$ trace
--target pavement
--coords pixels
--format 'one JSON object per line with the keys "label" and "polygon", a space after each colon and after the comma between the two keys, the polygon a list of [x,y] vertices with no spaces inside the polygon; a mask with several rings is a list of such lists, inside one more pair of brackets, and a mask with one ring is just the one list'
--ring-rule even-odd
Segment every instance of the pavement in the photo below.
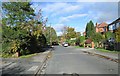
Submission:
{"label": "pavement", "polygon": [[21,75],[25,74],[23,75],[28,74],[34,75],[37,74],[37,73],[40,69],[42,65],[42,64],[50,51],[52,50],[50,48],[49,50],[45,50],[47,51],[40,53],[36,53],[38,54],[29,58],[0,58],[2,61],[0,61],[0,66],[1,64],[0,69],[0,74],[4,75],[17,74],[15,75],[19,74],[17,75],[23,74]]}
{"label": "pavement", "polygon": [[[119,61],[119,54],[118,53],[106,52],[102,52],[96,49],[92,48],[76,48],[82,50],[85,52],[86,50],[86,54],[87,53],[95,55],[100,56],[104,58],[109,59],[118,63]],[[73,48],[75,47],[73,46],[69,46]]]}

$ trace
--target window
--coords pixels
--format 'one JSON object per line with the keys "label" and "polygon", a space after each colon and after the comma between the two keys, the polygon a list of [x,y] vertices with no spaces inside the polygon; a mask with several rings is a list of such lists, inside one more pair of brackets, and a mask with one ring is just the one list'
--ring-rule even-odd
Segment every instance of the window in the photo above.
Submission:
{"label": "window", "polygon": [[116,28],[115,24],[111,25],[113,26],[112,29],[115,30]]}
{"label": "window", "polygon": [[106,25],[104,28],[104,32],[106,32]]}
{"label": "window", "polygon": [[116,24],[116,29],[120,26],[120,22],[119,22],[117,23]]}

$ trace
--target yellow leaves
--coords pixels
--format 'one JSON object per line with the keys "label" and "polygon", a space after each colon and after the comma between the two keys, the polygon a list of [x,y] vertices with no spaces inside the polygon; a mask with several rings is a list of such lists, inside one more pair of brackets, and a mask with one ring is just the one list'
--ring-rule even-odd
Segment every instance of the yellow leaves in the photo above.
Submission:
{"label": "yellow leaves", "polygon": [[20,47],[20,43],[16,40],[15,40],[11,43],[10,52],[15,53],[17,52]]}
{"label": "yellow leaves", "polygon": [[36,36],[37,36],[37,38],[42,35],[42,31],[40,30],[36,30],[38,31],[34,31],[33,35]]}

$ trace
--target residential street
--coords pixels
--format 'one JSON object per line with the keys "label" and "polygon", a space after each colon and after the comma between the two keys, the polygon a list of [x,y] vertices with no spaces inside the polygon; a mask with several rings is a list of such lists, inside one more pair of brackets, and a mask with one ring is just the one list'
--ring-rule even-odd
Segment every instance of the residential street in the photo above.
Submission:
{"label": "residential street", "polygon": [[120,76],[120,64],[119,66],[120,60],[119,58],[120,54],[120,13],[119,15],[120,7],[120,1],[116,0],[113,1],[111,0],[58,0],[1,0],[1,14],[0,22],[1,20],[0,26],[1,24],[0,31],[0,44],[1,42],[0,51],[0,76],[47,76],[51,75],[51,76],[55,75],[64,76]]}
{"label": "residential street", "polygon": [[68,46],[70,47],[57,46],[53,47],[56,49],[52,51],[52,57],[49,61],[45,72],[47,74],[70,74],[74,73],[81,74],[118,74],[118,63],[108,60],[106,60],[106,59],[95,56],[90,55],[83,52],[82,52],[83,50],[81,48],[77,49],[79,48],[75,48]]}
{"label": "residential street", "polygon": [[[90,55],[82,51],[89,50],[88,48],[75,48],[71,46],[66,47],[60,46],[54,46],[54,49],[52,51],[52,55],[45,64],[48,64],[46,65],[45,65],[44,69],[41,68],[43,61],[46,56],[48,52],[48,51],[45,52],[41,54],[39,54],[30,58],[18,59],[3,59],[3,62],[7,61],[7,63],[5,66],[3,63],[1,70],[3,75],[4,74],[18,74],[16,75],[25,74],[29,74],[33,75],[38,74],[43,74],[47,75],[52,74],[118,74],[118,63],[117,63],[113,61],[107,60],[103,58],[101,58],[97,56]],[[91,48],[90,50],[92,50]]]}

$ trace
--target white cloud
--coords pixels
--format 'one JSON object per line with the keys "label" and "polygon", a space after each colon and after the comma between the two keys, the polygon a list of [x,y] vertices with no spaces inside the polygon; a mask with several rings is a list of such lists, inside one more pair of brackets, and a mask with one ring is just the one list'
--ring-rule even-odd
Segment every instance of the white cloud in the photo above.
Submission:
{"label": "white cloud", "polygon": [[56,32],[59,37],[62,33],[62,30],[65,25],[63,24],[55,24],[51,26],[56,30]]}
{"label": "white cloud", "polygon": [[52,26],[57,32],[60,32],[63,28],[65,25],[63,24],[56,24]]}
{"label": "white cloud", "polygon": [[[117,19],[118,15],[118,6],[116,2],[112,3],[114,2],[110,3],[112,2],[106,3],[107,2],[103,2],[101,3],[96,3],[93,5],[91,5],[91,7],[88,6],[89,11],[88,9],[89,18],[92,20],[94,20],[98,22],[98,23],[105,22],[109,22],[114,20]],[[105,8],[102,7],[103,5],[104,7]],[[97,6],[96,7],[96,5],[97,5]]]}
{"label": "white cloud", "polygon": [[43,8],[42,10],[46,12],[50,12],[51,13],[58,10],[62,8],[67,4],[65,3],[50,3],[52,4],[48,4],[44,7]]}
{"label": "white cloud", "polygon": [[46,12],[52,16],[56,16],[56,15],[68,13],[81,9],[83,7],[80,5],[73,5],[69,3],[50,3],[52,4],[47,4],[46,6],[41,9],[45,12]]}
{"label": "white cloud", "polygon": [[32,1],[45,2],[118,2],[120,0],[34,0]]}
{"label": "white cloud", "polygon": [[61,30],[60,32],[56,32],[57,34],[57,36],[61,36],[62,34]]}
{"label": "white cloud", "polygon": [[98,22],[106,22],[114,20],[112,19],[117,19],[118,16],[117,15],[113,15],[113,13],[103,12],[105,13],[99,13],[97,17],[96,18]]}
{"label": "white cloud", "polygon": [[[67,25],[61,24],[56,24],[52,26],[56,31],[56,32],[58,36],[62,35],[62,29]],[[80,32],[81,32],[81,35],[83,31],[84,33],[84,29],[82,28],[80,27],[82,26],[68,26],[76,29],[75,30],[75,31]]]}
{"label": "white cloud", "polygon": [[119,2],[119,0],[77,0],[77,2]]}
{"label": "white cloud", "polygon": [[[91,0],[95,2],[87,2],[83,3],[85,2],[69,3],[61,3],[57,2],[46,3],[42,5],[38,5],[40,6],[37,8],[37,10],[41,8],[42,8],[43,14],[44,12],[44,18],[45,16],[50,18],[47,18],[51,20],[49,21],[52,22],[56,25],[53,25],[53,26],[59,35],[61,30],[64,26],[64,24],[61,23],[68,21],[70,21],[66,23],[69,23],[65,25],[70,25],[72,24],[74,26],[74,24],[75,24],[76,31],[77,30],[83,32],[85,28],[80,26],[85,26],[87,22],[87,21],[92,20],[94,21],[92,22],[96,22],[97,21],[98,23],[105,22],[111,22],[111,21],[116,19],[118,16],[118,11],[117,2],[96,2],[96,0]],[[80,22],[74,23],[74,22],[72,23],[72,19],[74,21],[74,20],[78,20],[76,19],[78,18],[80,17],[82,22],[80,23],[82,24],[78,23]],[[81,25],[79,26],[77,27],[76,25],[80,25],[79,24]],[[36,6],[34,7],[37,7],[37,5],[35,4]],[[85,1],[87,0],[83,0]]]}
{"label": "white cloud", "polygon": [[65,12],[69,12],[72,11],[77,10],[82,7],[78,6],[80,5],[69,5],[71,6],[67,6],[67,8],[65,8],[61,11]]}
{"label": "white cloud", "polygon": [[60,19],[60,23],[68,21],[71,19],[76,18],[87,16],[89,14],[73,14],[73,15],[65,17],[61,17]]}

